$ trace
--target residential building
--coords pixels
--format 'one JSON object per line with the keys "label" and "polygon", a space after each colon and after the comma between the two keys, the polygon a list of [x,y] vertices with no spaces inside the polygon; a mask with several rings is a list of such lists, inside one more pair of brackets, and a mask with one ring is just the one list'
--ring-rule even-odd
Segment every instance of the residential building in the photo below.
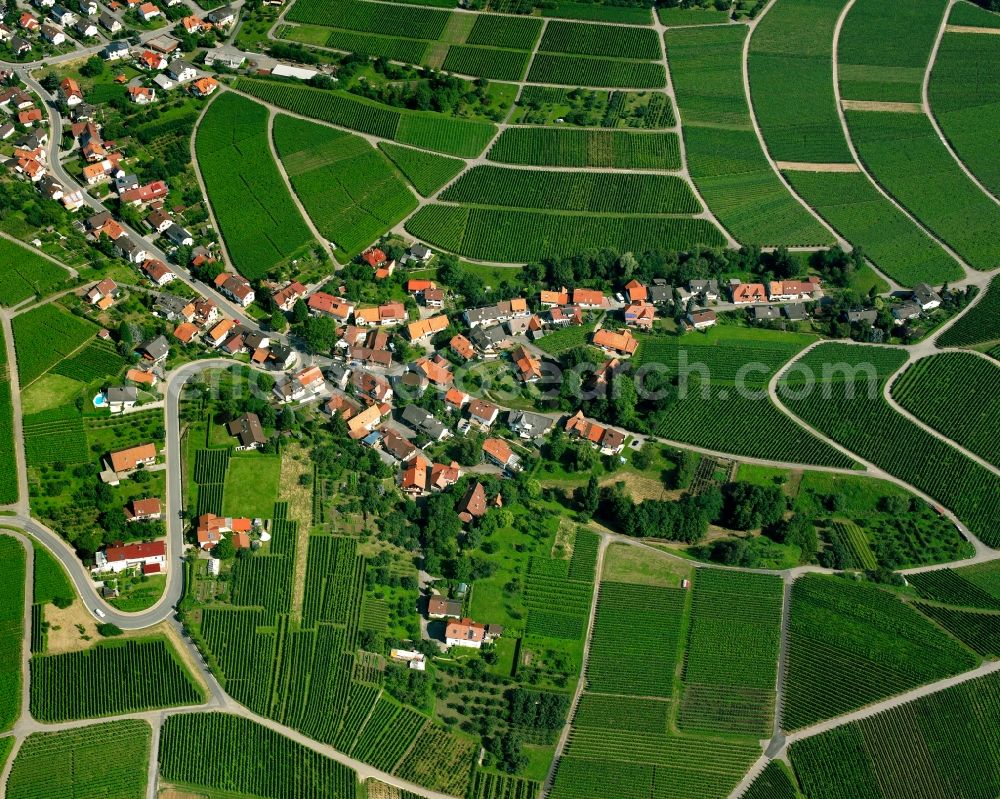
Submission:
{"label": "residential building", "polygon": [[543,436],[554,426],[554,419],[541,414],[524,411],[508,411],[508,426],[523,439],[529,440]]}
{"label": "residential building", "polygon": [[542,376],[541,361],[529,351],[523,344],[511,352],[512,361],[522,382],[527,383],[537,382]]}
{"label": "residential building", "polygon": [[649,330],[651,329],[655,320],[655,309],[653,305],[645,302],[633,302],[624,310],[624,320],[627,327]]}
{"label": "residential building", "polygon": [[176,278],[176,274],[164,263],[157,259],[148,259],[142,263],[141,269],[148,279],[158,286],[162,286]]}
{"label": "residential building", "polygon": [[461,619],[463,614],[462,602],[458,600],[445,597],[441,595],[433,595],[429,597],[427,613],[429,618],[434,619],[439,619],[450,618]]}
{"label": "residential building", "polygon": [[812,277],[805,281],[786,280],[782,281],[770,281],[768,288],[769,299],[773,302],[784,302],[807,301],[814,299],[820,288],[820,278]]}
{"label": "residential building", "polygon": [[488,460],[505,469],[511,471],[520,470],[520,457],[516,455],[507,442],[499,438],[487,438],[483,444],[483,451]]}
{"label": "residential building", "polygon": [[627,330],[620,333],[602,328],[594,333],[593,344],[607,353],[620,356],[633,356],[638,346],[638,340]]}
{"label": "residential building", "polygon": [[757,283],[741,283],[733,287],[732,292],[732,300],[735,305],[744,305],[756,303],[766,303],[768,298],[766,289],[763,284]]}
{"label": "residential building", "polygon": [[105,394],[109,407],[111,414],[119,413],[129,410],[134,407],[138,399],[137,388],[133,386],[123,386],[119,387],[109,387]]}
{"label": "residential building", "polygon": [[904,324],[908,321],[919,317],[921,313],[921,307],[919,303],[910,301],[906,301],[898,305],[893,306],[891,310],[895,325],[899,326]]}
{"label": "residential building", "polygon": [[914,288],[912,294],[912,299],[920,306],[921,310],[926,311],[932,310],[940,307],[942,303],[942,299],[939,293],[926,283],[919,283]]}
{"label": "residential building", "polygon": [[246,307],[254,301],[256,295],[249,282],[241,275],[234,273],[222,272],[215,278],[214,285],[224,295],[236,302],[242,307]]}
{"label": "residential building", "polygon": [[446,643],[449,647],[456,646],[469,648],[480,649],[485,638],[486,629],[484,625],[478,624],[467,618],[456,621],[452,621],[447,624],[445,635]]}
{"label": "residential building", "polygon": [[589,309],[607,307],[607,300],[601,291],[583,288],[576,288],[573,292],[573,304]]}
{"label": "residential building", "polygon": [[469,487],[456,509],[458,513],[460,520],[466,524],[470,523],[475,519],[481,518],[487,511],[487,500],[484,487],[481,482],[477,482]]}
{"label": "residential building", "polygon": [[703,330],[715,325],[717,322],[717,316],[715,312],[711,310],[695,310],[688,314],[686,318],[687,323],[695,330]]}
{"label": "residential building", "polygon": [[419,342],[424,340],[435,334],[448,328],[449,324],[447,317],[443,315],[439,315],[411,323],[407,326],[408,336],[412,342]]}
{"label": "residential building", "polygon": [[130,86],[128,89],[129,100],[133,103],[139,105],[148,105],[155,101],[156,94],[154,89],[141,86]]}
{"label": "residential building", "polygon": [[90,570],[94,573],[112,573],[119,574],[129,569],[141,568],[145,574],[154,573],[161,573],[167,569],[166,554],[166,545],[164,541],[152,541],[154,542],[130,544],[125,546],[108,547],[95,553],[95,566]]}
{"label": "residential building", "polygon": [[529,317],[531,313],[528,309],[526,300],[522,298],[515,298],[508,301],[502,301],[490,306],[473,309],[467,309],[464,313],[464,318],[467,324],[472,328],[504,323],[518,317]]}
{"label": "residential building", "polygon": [[134,499],[126,505],[124,509],[127,522],[157,520],[161,518],[161,504],[159,498],[147,498],[145,499]]}
{"label": "residential building", "polygon": [[316,292],[307,299],[307,306],[314,315],[325,315],[345,323],[354,311],[354,306],[351,302],[324,292]]}
{"label": "residential building", "polygon": [[227,431],[238,440],[237,450],[242,451],[260,448],[267,442],[258,416],[254,413],[247,412],[227,423]]}
{"label": "residential building", "polygon": [[488,429],[493,425],[497,418],[500,410],[498,406],[485,400],[475,398],[470,401],[468,407],[469,416],[472,421],[484,428]]}
{"label": "residential building", "polygon": [[154,444],[149,443],[109,453],[107,461],[112,471],[118,474],[130,473],[138,467],[151,465],[155,463],[156,451]]}

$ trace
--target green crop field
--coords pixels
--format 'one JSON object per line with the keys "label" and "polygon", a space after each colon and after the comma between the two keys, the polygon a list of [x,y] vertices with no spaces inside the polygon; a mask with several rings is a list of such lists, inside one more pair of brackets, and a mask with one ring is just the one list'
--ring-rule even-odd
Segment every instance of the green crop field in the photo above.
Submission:
{"label": "green crop field", "polygon": [[604,130],[554,129],[520,127],[506,129],[489,152],[488,156],[491,161],[521,165],[579,167],[610,167],[624,169],[675,170],[680,168],[679,144],[676,133],[654,133]]}
{"label": "green crop field", "polygon": [[89,383],[93,381],[115,376],[121,371],[125,364],[125,360],[119,355],[112,345],[98,340],[94,340],[70,357],[61,361],[53,367],[51,371],[84,383]]}
{"label": "green crop field", "polygon": [[929,93],[931,108],[940,126],[962,160],[996,197],[1000,193],[1000,157],[996,154],[994,131],[1000,127],[1000,37],[994,35],[946,33],[942,40],[932,72]]}
{"label": "green crop field", "polygon": [[948,20],[949,24],[954,25],[987,28],[1000,28],[1000,14],[992,13],[981,7],[977,6],[970,2],[959,2],[954,5]]}
{"label": "green crop field", "polygon": [[225,497],[222,511],[225,515],[255,518],[268,518],[271,514],[277,497],[280,472],[280,457],[252,453],[235,455],[229,461],[225,481]]}
{"label": "green crop field", "polygon": [[5,338],[2,330],[0,330],[0,504],[9,504],[17,501],[19,489],[15,460],[13,429],[13,410],[10,379],[7,361],[7,352]]}
{"label": "green crop field", "polygon": [[[146,721],[124,720],[59,732],[32,734],[26,738],[15,759],[6,788],[8,799],[145,799],[152,730]],[[109,766],[109,759],[113,761],[113,768]]]}
{"label": "green crop field", "polygon": [[1000,656],[1000,617],[996,614],[960,610],[925,604],[916,604],[918,609],[974,651],[982,656],[995,657]]}
{"label": "green crop field", "polygon": [[663,88],[667,79],[662,63],[645,61],[633,61],[587,56],[538,53],[532,62],[528,77],[531,82],[600,88],[625,88],[642,89]]}
{"label": "green crop field", "polygon": [[829,163],[851,163],[852,159],[837,114],[832,71],[833,33],[838,16],[848,0],[778,0],[755,29],[750,42],[749,67],[751,94],[756,116],[771,156],[778,161]]}
{"label": "green crop field", "polygon": [[67,313],[54,304],[49,303],[17,316],[12,322],[21,390],[47,371],[58,362],[78,349],[97,332],[96,326],[85,320]]}
{"label": "green crop field", "polygon": [[0,239],[0,306],[11,307],[33,296],[43,297],[60,287],[69,280],[69,273],[49,260],[25,246],[21,246],[7,239]]}
{"label": "green crop field", "polygon": [[[802,390],[800,386],[784,379],[778,388],[779,396],[787,407],[808,423],[857,454],[923,491],[953,511],[985,542],[1000,543],[1000,478],[963,455],[958,450],[918,427],[892,409],[881,395],[881,387],[888,373],[903,365],[907,356],[898,349],[827,344],[816,348],[797,364],[807,365],[820,380],[812,389]],[[839,371],[834,379],[820,377],[823,363],[843,365],[846,369],[861,368],[852,379]]]}
{"label": "green crop field", "polygon": [[[813,338],[805,335],[795,336],[767,331],[755,331],[751,337],[741,328],[714,328],[706,334],[689,335],[681,339],[642,336],[635,360],[637,367],[653,362],[666,366],[669,374],[678,375],[678,395],[676,400],[648,420],[658,434],[669,439],[736,454],[788,462],[850,467],[851,459],[822,442],[787,417],[770,402],[765,388],[771,376]],[[779,433],[765,438],[742,435],[743,423],[759,424]],[[737,389],[738,376],[743,389]]]}
{"label": "green crop field", "polygon": [[656,11],[663,25],[669,27],[681,27],[703,25],[716,25],[728,22],[730,13],[726,10],[719,10],[713,7],[695,6],[686,7],[678,6],[673,7],[659,6]]}
{"label": "green crop field", "polygon": [[833,576],[807,575],[795,581],[792,592],[787,672],[782,713],[783,726],[790,730],[805,727],[918,686],[973,668],[977,663],[973,655],[897,597],[873,585]]}
{"label": "green crop field", "polygon": [[774,760],[769,763],[742,795],[740,799],[800,799],[800,795],[787,769],[780,761]]}
{"label": "green crop field", "polygon": [[444,117],[433,112],[424,112],[393,108],[343,91],[317,89],[310,87],[250,78],[237,78],[234,88],[277,106],[301,115],[330,122],[342,127],[421,148],[463,157],[476,157],[486,146],[496,132],[496,126],[489,122]]}
{"label": "green crop field", "polygon": [[609,695],[586,692],[581,696],[572,724],[578,728],[617,729],[639,732],[664,733],[668,729],[671,704],[669,700],[648,698],[640,698],[618,695]]}
{"label": "green crop field", "polygon": [[609,213],[692,214],[702,210],[689,185],[681,178],[670,175],[646,175],[634,174],[529,170],[480,165],[465,173],[440,196],[443,201],[477,205]]}
{"label": "green crop field", "polygon": [[528,17],[517,17],[486,14],[476,15],[475,21],[465,43],[471,45],[479,45],[502,48],[529,51],[534,47],[542,28],[541,20]]}
{"label": "green crop field", "polygon": [[527,68],[530,56],[530,52],[453,44],[449,48],[442,66],[444,70],[470,76],[503,81],[518,81],[522,79]]}
{"label": "green crop field", "polygon": [[279,115],[274,122],[275,146],[295,191],[320,233],[335,243],[347,259],[355,256],[417,207],[416,199],[385,156],[361,137],[295,118]]}
{"label": "green crop field", "polygon": [[942,333],[937,342],[941,347],[959,347],[989,344],[1000,340],[1000,276],[994,277],[986,291],[979,297],[975,305],[966,311],[955,323]]}
{"label": "green crop field", "polygon": [[908,576],[907,580],[916,590],[919,595],[924,598],[949,604],[989,610],[1000,610],[1000,597],[977,584],[968,578],[969,570],[956,571],[951,569],[942,569]]}
{"label": "green crop field", "polygon": [[682,730],[722,731],[764,738],[771,731],[780,629],[783,584],[779,578],[713,569],[700,569],[695,578],[687,652],[683,678],[685,687],[677,721]]}
{"label": "green crop field", "polygon": [[160,707],[201,704],[204,700],[204,692],[197,685],[165,637],[107,642],[82,651],[56,655],[34,656],[31,665],[31,714],[37,720],[53,722],[137,712]]}
{"label": "green crop field", "polygon": [[66,464],[85,463],[90,457],[87,440],[82,417],[75,407],[64,406],[35,414],[23,416],[26,461],[29,466],[35,466],[60,462]]}
{"label": "green crop field", "polygon": [[407,179],[422,196],[430,196],[454,178],[464,168],[465,163],[461,160],[384,142],[378,146],[404,175]]}
{"label": "green crop field", "polygon": [[542,351],[552,355],[557,355],[576,347],[583,346],[588,343],[593,332],[594,324],[588,325],[573,325],[547,333],[543,338],[536,341],[535,345]]}
{"label": "green crop field", "polygon": [[[596,692],[627,693],[644,696],[671,697],[673,690],[673,674],[678,655],[680,633],[684,618],[685,592],[675,589],[602,581],[592,635],[591,651],[587,669],[588,688]],[[630,635],[627,630],[646,630],[643,636]]]}
{"label": "green crop field", "polygon": [[647,25],[651,23],[650,9],[643,6],[626,6],[603,3],[576,2],[572,0],[553,0],[552,3],[540,8],[541,16],[600,22],[615,22],[623,24],[640,25]]}
{"label": "green crop field", "polygon": [[1000,260],[1000,243],[994,233],[1000,225],[1000,208],[979,189],[960,169],[939,139],[929,119],[921,114],[849,111],[845,115],[860,156],[876,180],[919,220],[977,269],[993,269]]}
{"label": "green crop field", "polygon": [[272,157],[268,140],[268,111],[264,107],[233,94],[228,93],[215,99],[200,122],[196,137],[196,153],[210,202],[232,260],[238,271],[251,280],[267,275],[316,244],[292,199]]}
{"label": "green crop field", "polygon": [[[248,719],[224,713],[194,713],[172,716],[164,721],[158,756],[163,779],[175,784],[267,799],[356,799],[357,777],[354,771],[300,744]],[[213,741],[210,748],[203,744],[208,740]]]}
{"label": "green crop field", "polygon": [[664,35],[682,123],[691,175],[710,208],[735,238],[742,242],[763,245],[826,244],[833,238],[785,188],[770,167],[752,129],[742,82],[741,62],[743,45],[747,32],[744,26],[671,29]]}
{"label": "green crop field", "polygon": [[19,716],[21,708],[22,668],[22,644],[24,637],[25,553],[20,542],[8,535],[0,535],[0,583],[3,599],[0,603],[0,733],[12,728]]}
{"label": "green crop field", "polygon": [[385,3],[352,2],[348,0],[297,0],[286,15],[289,21],[332,26],[363,32],[380,33],[397,31],[417,39],[438,39],[451,16],[450,12]]}
{"label": "green crop field", "polygon": [[947,0],[903,0],[887,5],[879,0],[858,0],[848,13],[841,32],[838,55],[841,96],[848,100],[919,103],[924,73],[939,26],[944,16]]}
{"label": "green crop field", "polygon": [[[429,43],[424,41],[335,29],[315,28],[324,38],[322,44],[332,49],[374,57],[382,57],[389,60],[419,64],[424,62]],[[282,37],[294,41],[302,41],[309,38],[305,30],[314,30],[300,27],[290,27]]]}
{"label": "green crop field", "polygon": [[617,250],[688,249],[697,245],[720,246],[724,243],[720,232],[707,220],[690,218],[605,215],[587,215],[431,204],[422,208],[406,222],[406,229],[415,237],[446,250],[471,258],[503,262],[526,262],[540,258],[566,256],[592,248],[606,247]]}
{"label": "green crop field", "polygon": [[859,172],[849,173],[786,171],[785,176],[797,193],[843,236],[857,246],[861,246],[866,256],[884,273],[906,287],[921,282],[938,285],[946,281],[959,279],[963,273],[960,264],[876,189],[865,175]]}
{"label": "green crop field", "polygon": [[530,560],[524,592],[525,602],[528,609],[526,632],[532,635],[575,640],[582,639],[588,623],[592,595],[593,565],[589,574],[582,575],[577,579],[569,579],[569,561],[542,559],[537,557]]}
{"label": "green crop field", "polygon": [[985,358],[967,353],[949,352],[922,359],[912,365],[892,385],[892,395],[899,404],[924,422],[959,444],[996,466],[1000,467],[1000,455],[994,423],[1000,416],[1000,367]]}
{"label": "green crop field", "polygon": [[33,603],[38,604],[45,604],[57,602],[70,603],[75,597],[75,590],[66,572],[60,563],[48,549],[33,540],[34,556],[33,583]]}
{"label": "green crop field", "polygon": [[[535,781],[519,777],[482,771],[477,771],[470,799],[536,799],[540,789],[540,783]],[[403,795],[399,799],[411,799],[411,797]],[[417,799],[416,795],[412,795],[412,799]]]}
{"label": "green crop field", "polygon": [[605,56],[618,59],[657,60],[661,58],[660,48],[655,31],[649,28],[637,28],[614,25],[594,25],[560,21],[551,21],[547,26],[539,47],[542,52],[574,54],[596,56]]}
{"label": "green crop field", "polygon": [[791,762],[808,799],[892,799],[905,796],[987,799],[1000,795],[1000,772],[986,765],[1000,746],[1000,675],[994,673],[920,698],[903,705],[792,744],[790,750]]}

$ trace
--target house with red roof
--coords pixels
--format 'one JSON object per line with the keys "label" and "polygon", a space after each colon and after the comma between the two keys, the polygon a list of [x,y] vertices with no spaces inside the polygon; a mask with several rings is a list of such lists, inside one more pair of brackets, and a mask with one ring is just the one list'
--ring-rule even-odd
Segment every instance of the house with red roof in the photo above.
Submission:
{"label": "house with red roof", "polygon": [[160,573],[166,570],[167,565],[166,556],[166,545],[163,540],[142,543],[138,543],[108,547],[95,553],[95,566],[90,570],[94,573],[113,573],[118,574],[131,568],[142,568],[145,573]]}

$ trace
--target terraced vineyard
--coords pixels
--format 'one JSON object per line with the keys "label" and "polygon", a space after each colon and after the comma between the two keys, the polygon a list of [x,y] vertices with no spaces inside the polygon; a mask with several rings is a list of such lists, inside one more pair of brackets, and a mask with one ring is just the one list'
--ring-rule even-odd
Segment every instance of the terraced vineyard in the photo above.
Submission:
{"label": "terraced vineyard", "polygon": [[96,340],[90,342],[83,348],[70,357],[61,361],[53,367],[51,371],[84,383],[115,376],[121,371],[125,364],[124,360],[110,344]]}
{"label": "terraced vineyard", "polygon": [[61,360],[72,354],[97,332],[96,326],[85,320],[67,313],[52,302],[33,309],[14,318],[12,323],[20,382],[22,390]]}
{"label": "terraced vineyard", "polygon": [[696,575],[684,672],[684,691],[679,710],[678,724],[682,730],[720,731],[765,738],[771,730],[774,704],[774,691],[781,621],[782,583],[779,578],[713,569],[700,569]]}
{"label": "terraced vineyard", "polygon": [[993,465],[1000,467],[1000,452],[997,447],[995,431],[992,426],[995,420],[1000,417],[1000,367],[984,358],[966,353],[950,352],[919,360],[904,372],[892,385],[892,395],[900,405],[922,421]]}
{"label": "terraced vineyard", "polygon": [[691,175],[710,208],[738,241],[763,245],[822,244],[832,241],[832,237],[785,188],[770,167],[753,131],[743,88],[741,67],[742,49],[747,30],[743,26],[670,29],[665,35],[668,57],[680,112]]}
{"label": "terraced vineyard", "polygon": [[382,153],[360,137],[280,114],[274,121],[274,139],[277,150],[294,189],[317,228],[324,237],[336,243],[339,251],[348,259],[359,253],[417,207],[416,199]]}
{"label": "terraced vineyard", "polygon": [[29,466],[35,466],[57,462],[72,464],[87,462],[90,456],[82,417],[75,407],[64,406],[25,416],[23,422],[26,461]]}
{"label": "terraced vineyard", "polygon": [[788,660],[782,717],[784,727],[794,730],[841,714],[904,691],[973,668],[977,662],[971,653],[895,596],[871,584],[850,581],[844,578],[809,574],[800,578],[793,584],[789,636]]}
{"label": "terraced vineyard", "polygon": [[461,160],[384,142],[378,146],[404,175],[407,179],[422,196],[429,196],[453,179],[465,165]]}
{"label": "terraced vineyard", "polygon": [[987,290],[978,298],[977,302],[962,315],[957,321],[941,334],[937,342],[941,347],[958,347],[975,346],[1000,341],[1000,276],[993,278]]}
{"label": "terraced vineyard", "polygon": [[0,330],[0,504],[9,504],[17,501],[19,492],[14,447],[13,422],[13,409],[11,393],[10,374],[8,370],[6,344],[3,332]]}
{"label": "terraced vineyard", "polygon": [[162,637],[106,643],[82,651],[56,655],[34,656],[31,665],[31,714],[40,721],[53,722],[137,712],[154,708],[198,704],[204,701],[204,692],[198,687],[170,643]]}
{"label": "terraced vineyard", "polygon": [[487,155],[490,160],[509,164],[543,166],[586,167],[602,167],[626,169],[677,170],[681,167],[678,139],[676,133],[658,133],[611,130],[557,129],[530,127],[513,127],[505,129]]}
{"label": "terraced vineyard", "polygon": [[0,239],[0,306],[9,307],[17,305],[33,296],[43,297],[57,289],[69,280],[69,272],[28,248],[5,239]]}
{"label": "terraced vineyard", "polygon": [[[1000,542],[1000,526],[996,521],[1000,512],[1000,478],[960,453],[957,449],[926,432],[895,412],[881,397],[881,387],[889,371],[903,365],[906,356],[899,350],[875,347],[850,347],[843,345],[825,344],[812,350],[806,358],[796,363],[808,365],[815,375],[821,375],[822,364],[841,364],[849,370],[860,367],[863,371],[850,378],[841,370],[838,379],[821,379],[812,390],[802,392],[784,378],[778,389],[779,396],[787,407],[805,421],[852,451],[921,490],[955,512],[971,530],[988,543]],[[888,441],[894,442],[891,451],[884,444]]]}
{"label": "terraced vineyard", "polygon": [[0,583],[3,601],[0,605],[0,731],[8,731],[13,727],[19,716],[21,708],[22,664],[22,643],[24,639],[24,594],[26,561],[23,547],[20,542],[8,535],[0,535]]}
{"label": "terraced vineyard", "polygon": [[984,768],[984,762],[992,760],[1000,742],[997,737],[1000,726],[1000,677],[996,673],[935,693],[865,719],[792,744],[790,750],[791,759],[805,794],[812,799],[888,799],[901,796],[988,798],[1000,794],[1000,776],[994,768]]}
{"label": "terraced vineyard", "polygon": [[232,260],[238,271],[249,280],[260,278],[317,245],[293,201],[272,158],[268,138],[268,110],[261,106],[229,92],[214,100],[198,126],[195,142],[196,156],[214,213]]}

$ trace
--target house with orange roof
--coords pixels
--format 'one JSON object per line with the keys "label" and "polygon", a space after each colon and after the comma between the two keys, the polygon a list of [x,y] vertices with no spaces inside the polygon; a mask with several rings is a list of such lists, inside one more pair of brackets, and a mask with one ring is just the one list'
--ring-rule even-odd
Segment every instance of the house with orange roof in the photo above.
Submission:
{"label": "house with orange roof", "polygon": [[137,13],[140,18],[145,22],[148,22],[157,17],[161,16],[161,12],[157,6],[150,2],[143,2],[139,7]]}
{"label": "house with orange roof", "polygon": [[95,238],[99,238],[103,234],[113,241],[117,240],[125,235],[125,230],[116,220],[108,218],[98,230]]}
{"label": "house with orange roof", "polygon": [[[211,549],[226,537],[227,533],[247,536],[253,528],[252,520],[244,517],[221,517],[211,513],[206,513],[198,517],[195,524],[196,538],[201,549]],[[233,541],[235,547],[237,542]]]}
{"label": "house with orange roof", "polygon": [[452,387],[445,393],[444,401],[446,408],[450,411],[460,411],[470,400],[469,395],[456,388]]}
{"label": "house with orange roof", "polygon": [[542,290],[540,293],[540,303],[545,306],[549,307],[567,305],[569,302],[569,291],[564,287],[557,291]]}
{"label": "house with orange roof", "polygon": [[166,58],[161,54],[156,53],[151,50],[144,50],[138,57],[139,65],[148,69],[160,71],[168,65]]}
{"label": "house with orange roof", "polygon": [[[382,405],[374,404],[347,420],[348,431],[351,438],[357,440],[363,438],[373,431],[383,419],[391,410],[387,404]],[[386,409],[386,414],[383,414],[383,409]]]}
{"label": "house with orange roof", "polygon": [[421,294],[427,290],[432,289],[436,289],[436,284],[434,281],[423,279],[411,279],[407,281],[405,288],[407,292],[414,295]]}
{"label": "house with orange roof", "polygon": [[155,90],[151,88],[140,86],[131,86],[127,89],[130,101],[138,105],[147,105],[155,101]]}
{"label": "house with orange roof", "polygon": [[84,96],[76,80],[66,77],[60,83],[60,96],[67,107],[72,108],[84,101]]}
{"label": "house with orange roof", "polygon": [[451,372],[451,365],[449,361],[439,354],[419,359],[414,365],[418,372],[424,375],[429,382],[440,388],[450,386],[453,381],[453,376]]}
{"label": "house with orange roof", "polygon": [[164,263],[157,259],[148,259],[142,263],[141,269],[148,279],[158,286],[162,286],[176,278],[176,274]]}
{"label": "house with orange roof", "polygon": [[156,458],[156,450],[154,444],[149,443],[112,452],[107,456],[107,462],[111,470],[119,475],[129,473],[142,466],[152,465]]}
{"label": "house with orange roof", "polygon": [[306,287],[297,281],[293,281],[272,295],[272,300],[277,307],[286,312],[290,312],[297,301],[305,296],[307,291]]}
{"label": "house with orange roof", "polygon": [[346,321],[354,311],[354,305],[348,301],[324,292],[314,292],[305,303],[313,315],[323,315],[331,317],[339,321]]}
{"label": "house with orange roof", "polygon": [[647,330],[651,329],[655,320],[656,315],[654,305],[643,302],[633,302],[624,310],[624,318],[626,326]]}
{"label": "house with orange roof", "polygon": [[198,333],[198,327],[190,322],[183,322],[176,327],[173,332],[174,337],[185,344],[190,343]]}
{"label": "house with orange roof", "polygon": [[805,281],[790,280],[780,281],[770,281],[768,289],[769,298],[773,302],[789,302],[808,301],[814,299],[822,284],[818,277],[812,277]]}
{"label": "house with orange roof", "polygon": [[237,325],[237,321],[230,319],[224,319],[214,326],[210,331],[205,334],[205,339],[211,346],[216,347],[221,346],[227,339],[231,330]]}
{"label": "house with orange roof", "polygon": [[471,342],[464,335],[458,334],[451,339],[449,344],[450,348],[453,352],[466,360],[469,360],[475,357],[475,350]]}
{"label": "house with orange roof", "polygon": [[744,305],[758,303],[766,303],[768,300],[767,292],[765,286],[760,283],[740,283],[732,289],[732,300],[735,305]]}
{"label": "house with orange roof", "polygon": [[541,361],[530,352],[527,348],[522,345],[511,352],[512,360],[518,371],[518,375],[523,382],[528,383],[535,382],[542,377],[541,365]]}
{"label": "house with orange roof", "polygon": [[192,34],[201,32],[204,28],[205,22],[197,16],[192,15],[181,18],[181,23],[187,33]]}
{"label": "house with orange roof", "polygon": [[484,441],[482,449],[488,460],[507,470],[515,471],[520,469],[520,459],[513,451],[505,440],[498,438],[488,438]]}
{"label": "house with orange roof", "polygon": [[414,342],[421,341],[448,328],[449,323],[448,319],[444,314],[419,320],[408,325],[407,329],[410,340]]}
{"label": "house with orange roof", "polygon": [[643,303],[647,301],[648,297],[648,291],[645,285],[634,279],[625,285],[625,291],[631,303]]}
{"label": "house with orange roof", "polygon": [[210,77],[204,77],[194,81],[190,85],[190,89],[191,93],[198,97],[208,97],[218,89],[218,82],[214,79]]}
{"label": "house with orange roof", "polygon": [[612,428],[608,428],[586,419],[581,409],[566,421],[565,432],[569,435],[580,438],[589,442],[603,454],[610,455],[618,454],[624,449],[625,435],[619,431]]}
{"label": "house with orange roof", "polygon": [[621,356],[630,356],[634,354],[638,346],[638,340],[627,330],[620,333],[602,328],[594,333],[593,344],[609,354]]}
{"label": "house with orange roof", "polygon": [[20,124],[27,125],[34,123],[41,123],[43,120],[43,115],[41,110],[37,108],[32,108],[27,110],[19,112],[17,119]]}
{"label": "house with orange roof", "polygon": [[607,305],[607,300],[603,293],[597,290],[582,288],[576,288],[573,292],[573,304],[578,305],[584,308],[605,308]]}
{"label": "house with orange roof", "polygon": [[153,520],[161,518],[161,501],[157,498],[147,498],[145,499],[134,499],[127,504],[124,509],[127,522]]}
{"label": "house with orange roof", "polygon": [[134,383],[153,387],[157,381],[156,375],[152,372],[149,372],[138,369],[129,369],[126,374],[126,379]]}
{"label": "house with orange roof", "polygon": [[703,330],[715,325],[717,321],[717,316],[715,312],[711,310],[696,310],[686,315],[686,324],[695,330]]}
{"label": "house with orange roof", "polygon": [[366,263],[374,269],[381,267],[387,262],[387,256],[380,248],[370,248],[361,254],[361,260]]}

